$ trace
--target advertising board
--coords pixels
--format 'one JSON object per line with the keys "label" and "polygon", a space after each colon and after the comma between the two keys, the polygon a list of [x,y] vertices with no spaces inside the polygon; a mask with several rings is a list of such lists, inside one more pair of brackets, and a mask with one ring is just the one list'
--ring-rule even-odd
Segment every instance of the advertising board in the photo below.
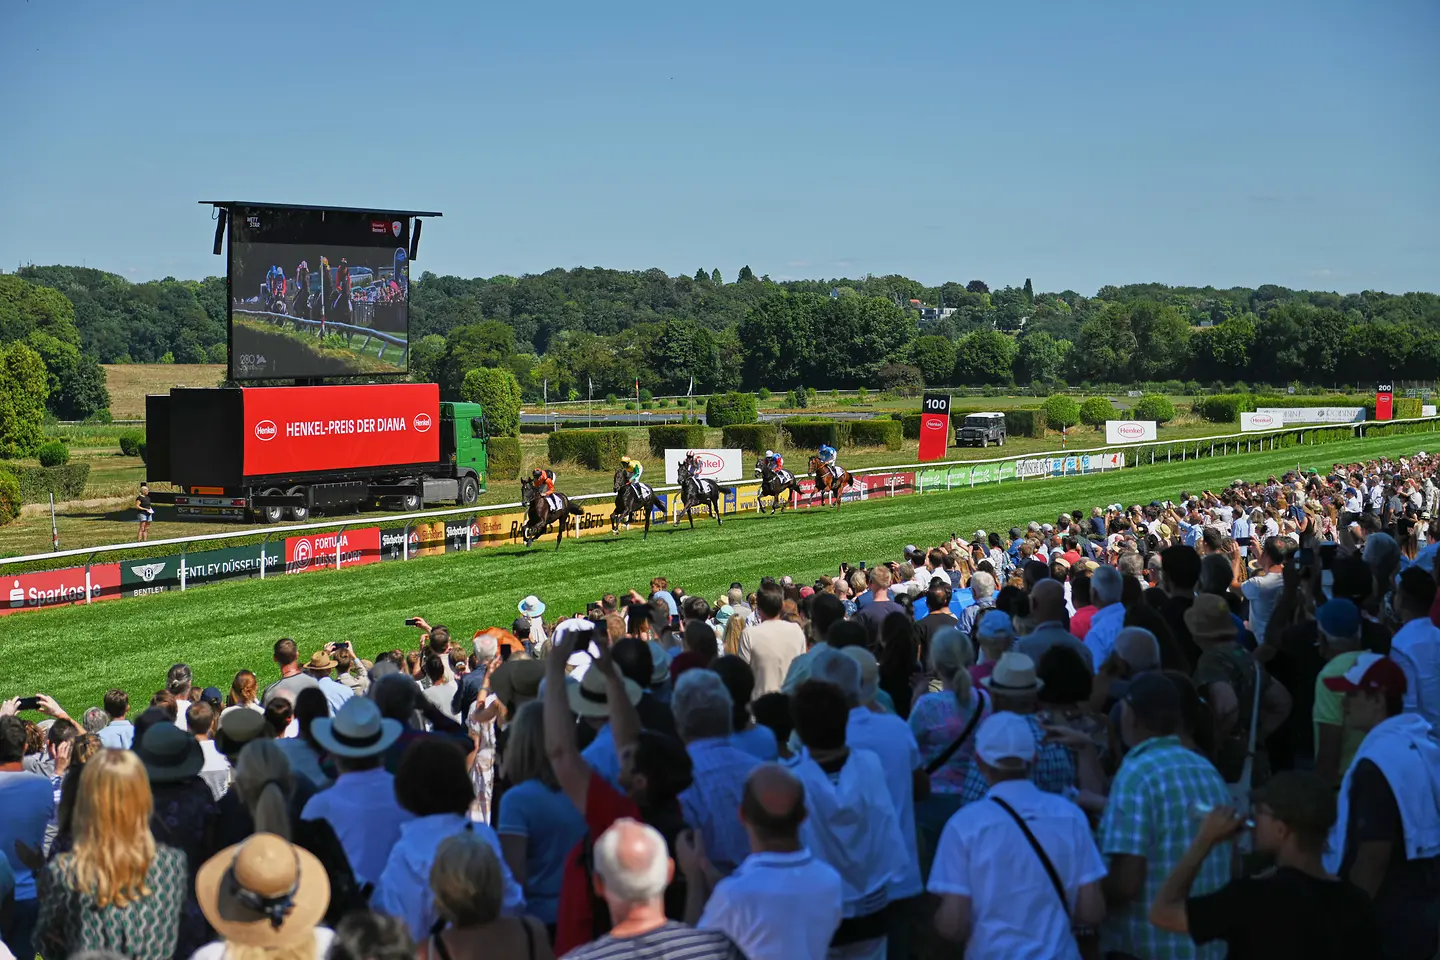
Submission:
{"label": "advertising board", "polygon": [[1157,421],[1121,420],[1108,420],[1106,424],[1106,444],[1119,444],[1152,441],[1157,440]]}
{"label": "advertising board", "polygon": [[1431,404],[1422,404],[1422,416],[1427,417],[1433,417],[1437,415],[1437,405]]}
{"label": "advertising board", "polygon": [[90,601],[117,599],[121,594],[121,578],[120,563],[92,565],[89,569],[79,567],[32,573],[7,575],[0,581],[6,589],[7,601],[0,609],[0,614],[87,602],[87,591]]}
{"label": "advertising board", "polygon": [[1280,416],[1273,413],[1258,412],[1241,412],[1240,417],[1240,427],[1242,432],[1258,432],[1279,429],[1284,425]]}
{"label": "advertising board", "polygon": [[[258,576],[260,571],[260,551],[258,545],[202,551],[181,556],[173,555],[120,562],[120,589],[123,596],[130,597],[181,589],[182,567],[185,588],[216,582]],[[266,573],[283,573],[284,558],[279,543],[268,546],[265,558]]]}
{"label": "advertising board", "polygon": [[949,442],[951,397],[947,394],[925,393],[922,400],[918,450],[918,459],[922,462],[934,461],[944,459]]}
{"label": "advertising board", "polygon": [[439,462],[439,387],[435,383],[310,387],[243,388],[243,472],[247,477],[318,470],[338,470],[396,464]]}
{"label": "advertising board", "polygon": [[1365,420],[1367,411],[1365,407],[1304,407],[1290,408],[1258,407],[1256,413],[1274,416],[1279,426],[1287,426],[1311,423],[1335,423],[1358,422]]}
{"label": "advertising board", "polygon": [[[286,574],[336,568],[337,532],[325,532],[316,534],[287,538],[285,542],[285,570]],[[341,567],[374,563],[381,561],[380,529],[376,527],[341,531],[338,536]]]}
{"label": "advertising board", "polygon": [[664,455],[664,483],[669,484],[679,484],[678,466],[691,452],[696,455],[700,466],[699,477],[722,483],[738,481],[744,476],[743,450],[738,449],[666,449]]}

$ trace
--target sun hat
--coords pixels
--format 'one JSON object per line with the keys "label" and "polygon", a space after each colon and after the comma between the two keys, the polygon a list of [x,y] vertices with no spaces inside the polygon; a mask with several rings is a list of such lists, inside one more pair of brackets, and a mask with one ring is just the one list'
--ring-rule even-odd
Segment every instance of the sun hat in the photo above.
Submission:
{"label": "sun hat", "polygon": [[1036,675],[1035,663],[1028,655],[1015,651],[1006,651],[1000,658],[990,675],[982,679],[982,684],[991,691],[1010,692],[1037,692],[1045,685]]}
{"label": "sun hat", "polygon": [[322,650],[314,653],[304,667],[305,670],[326,671],[332,670],[336,665],[334,660],[326,653]]}
{"label": "sun hat", "polygon": [[311,725],[312,736],[329,754],[349,758],[362,758],[376,755],[388,749],[403,733],[403,725],[395,719],[382,717],[378,705],[367,697],[353,697],[345,701],[333,718],[317,718]]}
{"label": "sun hat", "polygon": [[1407,688],[1407,680],[1403,671],[1397,663],[1388,657],[1372,653],[1362,653],[1351,668],[1342,675],[1324,678],[1323,682],[1329,690],[1341,693],[1365,691],[1378,691],[1395,695],[1403,695]]}
{"label": "sun hat", "polygon": [[[573,685],[567,685],[566,691],[571,711],[580,717],[603,718],[609,716],[609,709],[606,680],[599,670],[586,670],[579,682]],[[631,704],[637,704],[643,692],[639,685],[627,678],[621,678],[627,697]],[[668,656],[664,662],[667,677],[670,662]]]}
{"label": "sun hat", "polygon": [[1234,639],[1237,633],[1234,619],[1229,606],[1222,597],[1212,594],[1198,594],[1190,608],[1183,613],[1183,621],[1194,639]]}
{"label": "sun hat", "polygon": [[723,630],[731,617],[734,613],[734,609],[727,602],[719,606],[714,615],[714,619],[717,626]]}
{"label": "sun hat", "polygon": [[220,724],[215,736],[216,748],[227,757],[238,756],[239,751],[244,745],[261,736],[265,729],[266,723],[263,712],[243,707],[235,707],[222,712]]}
{"label": "sun hat", "polygon": [[204,755],[199,743],[192,735],[171,723],[157,723],[146,730],[140,741],[135,746],[134,751],[145,767],[151,783],[173,783],[183,781],[198,774],[204,763]]}
{"label": "sun hat", "polygon": [[222,849],[200,867],[195,880],[196,899],[204,915],[221,939],[238,945],[267,948],[284,947],[314,936],[314,929],[323,919],[330,902],[330,883],[324,867],[312,853],[274,834],[260,832],[235,845]]}
{"label": "sun hat", "polygon": [[1001,711],[993,714],[981,724],[976,734],[975,752],[983,762],[992,767],[1022,766],[1032,764],[1036,756],[1036,745],[1034,732],[1026,718],[1010,711]]}
{"label": "sun hat", "polygon": [[842,649],[842,653],[858,663],[861,670],[861,686],[859,699],[862,706],[872,703],[878,694],[878,686],[879,672],[878,663],[874,655],[866,648],[859,646],[849,646]]}
{"label": "sun hat", "polygon": [[524,616],[528,618],[542,617],[546,609],[546,605],[534,595],[527,595],[518,605],[518,611]]}
{"label": "sun hat", "polygon": [[1358,637],[1361,627],[1360,611],[1352,600],[1345,598],[1335,598],[1321,605],[1316,611],[1316,621],[1321,631],[1328,636],[1349,639]]}

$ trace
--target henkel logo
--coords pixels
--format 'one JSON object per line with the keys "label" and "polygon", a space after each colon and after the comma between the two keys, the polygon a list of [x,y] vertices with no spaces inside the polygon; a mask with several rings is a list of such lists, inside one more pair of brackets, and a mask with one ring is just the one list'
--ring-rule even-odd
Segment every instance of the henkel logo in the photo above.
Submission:
{"label": "henkel logo", "polygon": [[1145,427],[1139,423],[1131,422],[1126,422],[1118,425],[1117,432],[1120,436],[1130,438],[1140,438],[1144,436],[1146,432]]}
{"label": "henkel logo", "polygon": [[724,470],[725,464],[723,457],[701,451],[689,451],[689,455],[693,458],[697,466],[697,474],[701,476],[717,475]]}
{"label": "henkel logo", "polygon": [[1275,421],[1274,417],[1269,414],[1253,414],[1251,420],[1252,424],[1258,426],[1266,426],[1273,425]]}
{"label": "henkel logo", "polygon": [[922,418],[922,429],[934,431],[937,430],[943,431],[945,428],[945,417],[930,415]]}
{"label": "henkel logo", "polygon": [[274,439],[278,434],[278,430],[276,424],[272,421],[267,419],[257,422],[254,428],[254,434],[257,439],[261,441],[269,441]]}
{"label": "henkel logo", "polygon": [[403,228],[403,225],[401,221],[393,221],[390,226],[394,237],[398,238],[400,235]]}
{"label": "henkel logo", "polygon": [[421,412],[413,417],[412,421],[414,428],[417,432],[425,432],[429,430],[432,424],[431,418],[428,413]]}

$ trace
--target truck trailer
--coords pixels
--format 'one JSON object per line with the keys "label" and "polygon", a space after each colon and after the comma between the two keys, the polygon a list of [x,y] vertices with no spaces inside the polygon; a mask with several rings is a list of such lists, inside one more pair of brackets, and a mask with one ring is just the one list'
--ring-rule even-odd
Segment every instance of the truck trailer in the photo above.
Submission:
{"label": "truck trailer", "polygon": [[437,384],[404,384],[176,389],[146,398],[147,477],[150,484],[170,483],[172,492],[153,491],[152,502],[174,505],[181,516],[216,516],[265,522],[304,521],[310,514],[387,505],[414,512],[426,503],[446,501],[460,506],[473,505],[486,488],[488,432],[481,404],[440,401]]}

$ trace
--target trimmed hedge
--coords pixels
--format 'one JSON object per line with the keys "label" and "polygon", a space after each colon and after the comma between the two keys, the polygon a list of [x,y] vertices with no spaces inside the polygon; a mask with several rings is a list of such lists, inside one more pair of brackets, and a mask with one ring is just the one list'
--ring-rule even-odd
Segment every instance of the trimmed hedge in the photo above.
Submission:
{"label": "trimmed hedge", "polygon": [[[1423,400],[1419,398],[1394,397],[1392,415],[1394,419],[1408,419],[1417,418],[1423,415]],[[1376,410],[1376,403],[1373,397],[1364,404],[1367,410],[1366,419],[1375,420]]]}
{"label": "trimmed hedge", "polygon": [[902,437],[906,439],[919,439],[922,414],[918,412],[898,412],[890,414],[893,420],[900,423],[902,428]]}
{"label": "trimmed hedge", "polygon": [[700,425],[671,425],[651,426],[648,431],[650,452],[656,457],[663,458],[666,449],[690,449],[703,447],[705,440],[705,427]]}
{"label": "trimmed hedge", "polygon": [[852,422],[814,418],[793,417],[783,421],[782,426],[788,445],[793,448],[813,450],[826,443],[838,449],[850,444]]}
{"label": "trimmed hedge", "polygon": [[722,434],[722,447],[741,450],[759,455],[763,454],[766,449],[773,449],[779,445],[778,429],[776,425],[771,423],[739,424],[724,427]]}
{"label": "trimmed hedge", "polygon": [[873,419],[849,423],[851,443],[856,446],[883,446],[888,450],[900,450],[903,444],[903,428],[902,423],[893,419]]}
{"label": "trimmed hedge", "polygon": [[522,459],[520,441],[515,437],[490,437],[486,443],[486,449],[489,474],[492,479],[512,480],[518,476]]}
{"label": "trimmed hedge", "polygon": [[70,455],[68,448],[61,441],[49,441],[41,446],[37,451],[36,456],[42,467],[49,467],[61,466],[69,462]]}
{"label": "trimmed hedge", "polygon": [[1159,426],[1171,421],[1175,418],[1176,412],[1173,404],[1168,397],[1158,394],[1145,394],[1133,406],[1131,412],[1136,420],[1154,420]]}
{"label": "trimmed hedge", "polygon": [[128,456],[138,456],[138,448],[140,443],[145,441],[145,434],[137,432],[129,432],[120,435],[118,439],[120,449],[123,455]]}
{"label": "trimmed hedge", "polygon": [[0,527],[10,523],[18,516],[22,502],[19,480],[5,468],[0,466]]}
{"label": "trimmed hedge", "polygon": [[1044,436],[1047,421],[1044,410],[1038,409],[1012,409],[1004,412],[1007,436],[1014,436],[1035,438]]}
{"label": "trimmed hedge", "polygon": [[628,446],[626,434],[621,430],[562,430],[549,433],[547,444],[549,463],[576,461],[595,470],[612,470],[617,468],[621,457],[626,454]]}
{"label": "trimmed hedge", "polygon": [[90,464],[83,461],[58,466],[42,467],[10,463],[4,467],[15,476],[19,483],[21,503],[39,503],[48,501],[48,496],[53,493],[57,502],[78,499],[83,495],[89,478]]}
{"label": "trimmed hedge", "polygon": [[736,392],[732,392],[721,395],[712,395],[706,402],[706,422],[709,427],[722,427],[739,424],[752,424],[758,422],[758,404],[754,395]]}
{"label": "trimmed hedge", "polygon": [[1219,394],[1197,399],[1192,406],[1193,413],[1198,417],[1212,423],[1227,424],[1234,424],[1238,422],[1240,413],[1253,412],[1256,408],[1255,398],[1251,395],[1243,394]]}
{"label": "trimmed hedge", "polygon": [[1118,417],[1118,413],[1113,404],[1108,398],[1096,396],[1088,398],[1080,405],[1080,417],[1081,423],[1093,427],[1097,430],[1103,429],[1105,422]]}

